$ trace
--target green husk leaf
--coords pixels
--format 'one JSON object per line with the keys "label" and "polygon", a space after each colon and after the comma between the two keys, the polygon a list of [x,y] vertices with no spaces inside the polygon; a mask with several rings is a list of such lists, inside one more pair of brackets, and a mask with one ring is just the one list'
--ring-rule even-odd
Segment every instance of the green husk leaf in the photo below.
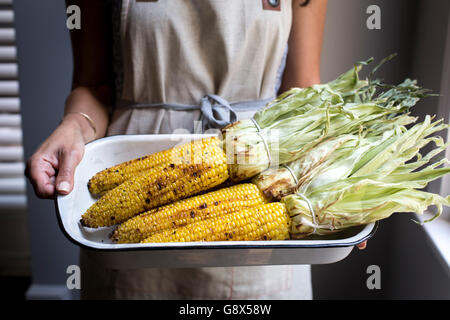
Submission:
{"label": "green husk leaf", "polygon": [[[353,162],[354,167],[360,169],[354,170],[346,177],[337,177],[332,171],[331,166],[320,175],[316,175],[311,183],[299,190],[310,202],[313,206],[314,218],[307,203],[301,196],[294,194],[288,195],[281,200],[286,204],[293,220],[292,234],[293,238],[301,238],[313,233],[321,235],[330,234],[349,227],[369,223],[386,218],[396,212],[411,212],[422,213],[430,206],[436,206],[438,210],[435,216],[425,222],[434,221],[442,212],[443,205],[450,206],[450,196],[445,197],[420,190],[426,187],[428,183],[450,173],[450,167],[440,167],[450,162],[444,158],[431,163],[436,156],[444,151],[449,144],[445,144],[440,137],[429,136],[450,126],[444,124],[440,121],[431,122],[431,117],[427,117],[422,123],[417,124],[408,130],[404,128],[384,133],[384,139],[379,140],[377,145],[372,145],[372,150],[365,152],[359,161]],[[419,154],[420,149],[429,143],[434,143],[436,147],[424,157]],[[322,177],[330,173],[330,178],[324,182]]]}
{"label": "green husk leaf", "polygon": [[[290,195],[281,199],[286,205],[293,221],[291,233],[293,238],[302,238],[311,234],[326,235],[351,227],[369,223],[384,219],[397,212],[411,212],[422,213],[431,205],[437,206],[438,210],[434,219],[441,214],[443,205],[450,206],[450,196],[445,198],[435,194],[413,189],[408,185],[403,184],[404,178],[396,177],[392,179],[399,179],[402,183],[390,183],[359,177],[357,183],[353,179],[349,181],[341,181],[335,185],[333,189],[322,192],[317,191],[306,196],[312,204],[315,215],[314,219],[307,203],[297,195]],[[446,174],[450,173],[450,167],[427,173],[423,173],[420,178],[421,184],[431,181]]]}

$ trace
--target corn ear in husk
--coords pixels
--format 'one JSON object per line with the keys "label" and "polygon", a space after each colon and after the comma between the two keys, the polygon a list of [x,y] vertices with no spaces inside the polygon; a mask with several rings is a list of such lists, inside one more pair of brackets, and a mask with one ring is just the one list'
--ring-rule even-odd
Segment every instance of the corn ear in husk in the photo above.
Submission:
{"label": "corn ear in husk", "polygon": [[[438,210],[433,219],[437,218],[442,212],[443,206],[450,206],[450,197],[444,197],[421,190],[426,187],[429,182],[450,173],[450,167],[439,167],[449,162],[445,157],[430,164],[436,156],[447,148],[442,138],[431,135],[449,127],[440,121],[433,122],[431,117],[427,116],[423,122],[416,125],[409,129],[402,127],[386,135],[385,140],[369,149],[356,161],[350,162],[351,166],[347,170],[347,177],[332,176],[328,170],[324,170],[308,183],[298,190],[299,194],[286,195],[282,200],[286,205],[293,221],[291,233],[293,238],[300,238],[312,234],[324,235],[336,232],[346,228],[369,223],[386,218],[396,212],[409,212],[422,213],[431,205],[437,206]],[[420,149],[432,142],[437,146],[424,157],[420,153]]]}

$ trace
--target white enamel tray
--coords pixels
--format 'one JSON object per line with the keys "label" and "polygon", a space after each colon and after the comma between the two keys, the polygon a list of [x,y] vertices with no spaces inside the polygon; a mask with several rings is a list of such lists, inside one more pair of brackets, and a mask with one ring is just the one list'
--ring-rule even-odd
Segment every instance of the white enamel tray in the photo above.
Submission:
{"label": "white enamel tray", "polygon": [[326,239],[289,240],[283,241],[247,241],[201,242],[149,244],[114,244],[107,238],[113,228],[92,229],[81,226],[80,221],[81,215],[97,200],[90,195],[87,186],[87,182],[95,173],[106,168],[125,161],[170,148],[178,144],[205,137],[205,135],[187,135],[173,134],[171,135],[134,135],[114,136],[101,139],[86,145],[85,154],[75,173],[74,189],[68,196],[58,196],[56,202],[56,208],[59,224],[63,232],[69,240],[82,247],[89,249],[88,254],[94,258],[105,259],[111,268],[174,267],[206,267],[260,265],[295,264],[320,264],[333,263],[343,259],[348,256],[355,245],[370,238],[376,232],[376,223],[351,229]]}

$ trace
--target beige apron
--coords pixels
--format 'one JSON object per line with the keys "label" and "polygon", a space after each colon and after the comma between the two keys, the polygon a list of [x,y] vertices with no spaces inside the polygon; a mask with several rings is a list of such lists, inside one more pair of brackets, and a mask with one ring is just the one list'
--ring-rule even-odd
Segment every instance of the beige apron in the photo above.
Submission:
{"label": "beige apron", "polygon": [[[281,0],[280,10],[265,10],[261,0],[173,0],[141,1],[123,0],[120,12],[120,38],[123,66],[123,80],[118,102],[107,135],[121,134],[175,133],[183,130],[193,132],[199,120],[205,122],[205,118],[224,118],[220,109],[226,104],[235,110],[238,118],[248,118],[269,99],[274,97],[281,76],[279,72],[290,31],[292,17],[291,0]],[[112,270],[90,258],[95,252],[81,251],[82,281],[82,298],[153,299],[312,299],[310,266],[285,266],[158,269]],[[217,95],[227,101],[222,103],[205,98],[206,94]]]}

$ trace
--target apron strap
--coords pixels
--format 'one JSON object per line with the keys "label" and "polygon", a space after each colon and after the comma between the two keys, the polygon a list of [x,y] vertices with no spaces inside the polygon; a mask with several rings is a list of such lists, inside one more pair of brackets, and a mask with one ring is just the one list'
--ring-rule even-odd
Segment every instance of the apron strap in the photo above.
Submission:
{"label": "apron strap", "polygon": [[260,109],[268,103],[272,101],[275,97],[271,97],[267,99],[229,103],[226,99],[214,94],[206,94],[201,100],[199,105],[172,104],[168,103],[148,104],[134,104],[123,101],[123,106],[129,108],[163,108],[181,111],[201,110],[201,118],[203,129],[204,131],[213,128],[222,128],[227,125],[236,121],[237,119],[237,112],[248,111],[256,111]]}

